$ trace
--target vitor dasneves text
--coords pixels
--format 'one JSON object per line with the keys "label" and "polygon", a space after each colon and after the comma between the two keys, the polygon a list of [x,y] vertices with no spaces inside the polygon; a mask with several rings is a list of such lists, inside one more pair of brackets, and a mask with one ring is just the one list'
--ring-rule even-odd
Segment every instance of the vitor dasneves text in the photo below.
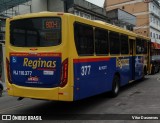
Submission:
{"label": "vitor dasneves text", "polygon": [[135,120],[157,120],[160,119],[156,116],[132,116],[132,119]]}

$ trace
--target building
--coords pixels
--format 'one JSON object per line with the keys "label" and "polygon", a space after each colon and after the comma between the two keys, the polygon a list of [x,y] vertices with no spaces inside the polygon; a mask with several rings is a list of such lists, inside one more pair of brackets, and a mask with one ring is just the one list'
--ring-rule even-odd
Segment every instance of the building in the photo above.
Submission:
{"label": "building", "polygon": [[32,12],[48,11],[61,12],[68,12],[85,18],[94,20],[98,20],[107,21],[106,13],[105,9],[102,8],[87,1],[83,0],[53,0],[55,1],[51,0],[39,0],[35,1],[37,0],[32,0]]}
{"label": "building", "polygon": [[[135,16],[132,15],[123,11],[123,10],[114,11],[114,12],[116,16],[112,16],[113,11],[107,13],[107,15],[106,16],[106,11],[105,9],[100,7],[85,0],[50,0],[47,1],[41,0],[38,1],[32,0],[32,12],[47,11],[59,11],[68,12],[76,15],[79,16],[89,19],[94,20],[100,20],[105,22],[109,22],[110,23],[121,27],[124,28],[131,30],[135,25]],[[118,15],[120,14],[124,17],[130,17],[133,19],[127,21],[125,20],[122,22]],[[114,20],[114,24],[113,22]]]}
{"label": "building", "polygon": [[[112,10],[118,8],[122,9],[123,10],[136,16],[137,19],[136,24],[136,28],[135,26],[134,30],[136,33],[144,35],[150,37],[152,42],[159,43],[160,45],[160,5],[158,1],[159,0],[105,0],[105,4],[104,6],[106,10],[107,11]],[[127,20],[132,18],[124,18],[127,19]]]}
{"label": "building", "polygon": [[[136,16],[133,15],[123,10],[118,8],[119,9],[115,9],[108,11],[107,12],[107,16],[109,19],[111,24],[121,27],[128,30],[133,31],[134,26],[135,28],[136,20]],[[124,19],[126,18],[132,18],[130,19]]]}
{"label": "building", "polygon": [[[0,15],[6,16],[7,17],[11,17],[17,15],[28,13],[31,13],[45,11],[64,12],[68,12],[85,18],[93,20],[99,20],[107,22],[110,22],[113,24],[113,19],[112,17],[111,22],[106,15],[106,10],[103,8],[89,2],[85,0],[14,0],[14,2],[7,2],[8,0],[1,2],[0,5]],[[134,23],[127,21],[127,23],[121,22],[123,23],[118,24],[117,26],[125,27],[124,26],[127,27],[126,29],[129,29],[131,24],[131,29],[133,24]],[[125,13],[125,15],[129,16],[128,15],[128,13]],[[3,5],[2,9],[1,6],[1,5]],[[124,15],[124,11],[123,14]],[[125,25],[123,26],[121,25]],[[119,10],[118,11],[119,13]]]}
{"label": "building", "polygon": [[31,1],[29,0],[11,0],[13,1],[7,0],[1,0],[0,3],[0,40],[6,40],[4,39],[5,31],[5,22],[6,18],[11,17],[17,15],[28,13],[32,12],[31,11]]}
{"label": "building", "polygon": [[10,17],[23,14],[30,13],[46,11],[59,12],[68,12],[85,18],[95,20],[101,20],[106,22],[107,21],[108,23],[108,20],[106,16],[106,12],[105,9],[91,3],[84,0],[14,0],[12,1],[8,0],[2,1],[0,1],[0,40],[4,40],[5,30],[5,19],[8,17]]}
{"label": "building", "polygon": [[[85,18],[93,20],[99,20],[113,24],[129,30],[133,30],[133,28],[135,25],[135,16],[131,15],[130,13],[126,12],[121,9],[119,9],[112,11],[108,11],[106,15],[106,9],[100,7],[85,0],[12,0],[14,1],[6,0],[2,0],[4,1],[0,1],[0,40],[4,40],[5,30],[5,20],[6,18],[14,16],[23,14],[30,13],[45,11],[64,12],[68,12]],[[132,18],[127,20],[125,19],[124,21],[124,18]]]}

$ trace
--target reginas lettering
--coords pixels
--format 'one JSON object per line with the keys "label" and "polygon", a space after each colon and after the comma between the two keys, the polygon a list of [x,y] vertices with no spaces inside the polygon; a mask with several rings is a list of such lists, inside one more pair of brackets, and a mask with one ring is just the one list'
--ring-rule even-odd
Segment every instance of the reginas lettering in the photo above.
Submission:
{"label": "reginas lettering", "polygon": [[25,67],[31,67],[32,69],[41,68],[55,68],[56,66],[56,61],[49,61],[43,60],[40,58],[37,60],[29,60],[28,58],[24,58],[23,65]]}

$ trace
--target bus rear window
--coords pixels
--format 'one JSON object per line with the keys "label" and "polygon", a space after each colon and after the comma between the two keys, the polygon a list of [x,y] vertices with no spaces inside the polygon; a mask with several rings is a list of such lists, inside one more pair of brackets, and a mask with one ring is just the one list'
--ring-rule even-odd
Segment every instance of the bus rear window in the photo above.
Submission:
{"label": "bus rear window", "polygon": [[45,17],[47,18],[35,18],[23,19],[11,21],[10,28],[10,41],[11,45],[19,47],[40,47],[55,46],[60,44],[61,42],[61,19],[57,17],[58,18],[49,17]]}

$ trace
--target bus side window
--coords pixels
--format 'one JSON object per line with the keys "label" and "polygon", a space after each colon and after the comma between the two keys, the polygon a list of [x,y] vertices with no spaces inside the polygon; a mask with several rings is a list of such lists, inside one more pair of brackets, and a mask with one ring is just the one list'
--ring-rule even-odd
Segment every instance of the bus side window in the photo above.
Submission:
{"label": "bus side window", "polygon": [[108,31],[106,30],[96,28],[95,31],[95,51],[96,55],[107,55],[109,50],[108,49]]}
{"label": "bus side window", "polygon": [[120,53],[120,46],[119,33],[114,32],[110,31],[109,35],[110,45],[110,54],[115,55],[119,55]]}
{"label": "bus side window", "polygon": [[122,35],[121,33],[121,54],[129,54],[129,49],[128,36],[126,35]]}
{"label": "bus side window", "polygon": [[143,53],[146,54],[147,54],[147,50],[148,46],[147,40],[142,40]]}
{"label": "bus side window", "polygon": [[141,39],[136,39],[136,54],[142,54],[142,43]]}
{"label": "bus side window", "polygon": [[88,55],[90,56],[94,54],[94,45],[93,34],[93,30],[92,26],[87,25],[78,23],[75,23],[74,26],[74,35],[75,43],[78,55],[86,56]]}

